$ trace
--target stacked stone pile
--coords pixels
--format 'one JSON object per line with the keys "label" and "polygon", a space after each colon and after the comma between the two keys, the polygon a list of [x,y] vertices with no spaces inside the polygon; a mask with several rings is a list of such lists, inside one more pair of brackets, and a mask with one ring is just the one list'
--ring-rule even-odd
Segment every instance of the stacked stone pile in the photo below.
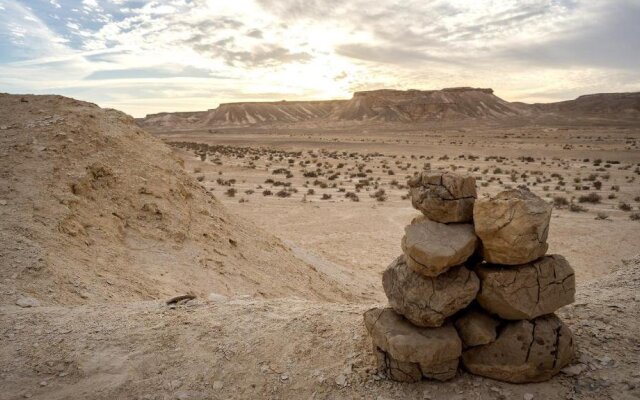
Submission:
{"label": "stacked stone pile", "polygon": [[549,379],[573,359],[574,347],[571,331],[553,314],[557,309],[574,301],[575,287],[574,271],[561,255],[546,255],[551,206],[543,200],[526,190],[508,190],[490,198],[477,199],[475,179],[466,175],[426,171],[409,180],[412,205],[423,213],[407,226],[401,244],[403,254],[394,260],[383,273],[383,285],[390,307],[371,309],[364,314],[365,325],[371,336],[379,367],[391,379],[413,383],[425,377],[444,381],[455,376],[459,362],[471,373],[509,382],[534,382]]}

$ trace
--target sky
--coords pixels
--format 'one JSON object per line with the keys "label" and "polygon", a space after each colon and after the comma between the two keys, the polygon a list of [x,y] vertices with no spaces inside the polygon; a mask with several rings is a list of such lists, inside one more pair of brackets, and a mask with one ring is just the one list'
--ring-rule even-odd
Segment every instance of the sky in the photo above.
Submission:
{"label": "sky", "polygon": [[158,1],[136,0],[0,0],[0,92],[65,95],[122,110],[136,117],[155,112],[205,110],[224,102],[350,98],[354,91],[385,88],[408,89],[436,89],[459,86],[491,87],[498,96],[510,101],[543,102],[566,100],[588,93],[640,91],[640,0],[323,0],[176,0]]}

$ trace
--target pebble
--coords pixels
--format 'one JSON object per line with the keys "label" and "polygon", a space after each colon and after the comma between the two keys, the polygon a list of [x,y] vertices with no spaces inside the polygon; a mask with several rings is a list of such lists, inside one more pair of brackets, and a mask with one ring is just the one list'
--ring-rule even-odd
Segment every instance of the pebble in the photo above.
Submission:
{"label": "pebble", "polygon": [[341,374],[336,377],[335,382],[338,386],[344,387],[346,385],[347,381],[347,379],[345,375],[343,374]]}
{"label": "pebble", "polygon": [[19,307],[25,308],[36,307],[40,305],[39,301],[36,299],[29,297],[21,297],[16,301],[16,305],[21,306]]}
{"label": "pebble", "polygon": [[587,365],[583,364],[576,364],[565,367],[561,371],[563,374],[570,376],[575,376],[579,375],[584,372],[587,368]]}
{"label": "pebble", "polygon": [[8,204],[7,200],[0,200],[0,205],[5,206]]}
{"label": "pebble", "polygon": [[530,393],[526,393],[523,395],[523,399],[526,400],[532,400],[534,399],[534,395]]}
{"label": "pebble", "polygon": [[212,385],[212,386],[214,390],[219,390],[223,388],[223,382],[221,381],[214,381]]}

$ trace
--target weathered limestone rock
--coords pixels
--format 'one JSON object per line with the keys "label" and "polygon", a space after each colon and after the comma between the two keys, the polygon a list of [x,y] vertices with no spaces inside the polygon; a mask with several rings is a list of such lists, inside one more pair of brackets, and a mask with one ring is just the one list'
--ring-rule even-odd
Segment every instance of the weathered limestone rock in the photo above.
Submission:
{"label": "weathered limestone rock", "polygon": [[486,345],[473,347],[465,351],[462,358],[463,364],[468,371],[474,374],[498,380],[515,383],[538,382],[549,379],[572,361],[575,350],[571,332],[556,315],[546,315],[530,321],[523,320],[510,322],[503,328],[495,341]]}
{"label": "weathered limestone rock", "polygon": [[463,266],[457,266],[434,278],[428,278],[412,270],[404,261],[404,257],[400,256],[389,265],[383,274],[383,286],[391,307],[397,312],[403,315],[415,325],[423,327],[437,327],[442,325],[446,318],[454,314],[465,307],[473,301],[479,289],[479,281],[475,273]]}
{"label": "weathered limestone rock", "polygon": [[374,345],[373,350],[377,361],[378,369],[384,372],[388,378],[396,381],[412,383],[420,381],[422,378],[422,372],[418,363],[404,362],[399,362],[392,357],[390,355]]}
{"label": "weathered limestone rock", "polygon": [[406,364],[417,364],[423,376],[439,380],[446,380],[455,376],[460,355],[462,351],[462,344],[455,329],[451,324],[436,328],[421,328],[413,325],[390,308],[373,308],[364,313],[365,325],[372,339],[373,345],[387,356],[381,360],[388,360],[389,365],[393,365],[393,372],[390,377],[398,376],[406,380],[413,379],[415,375],[415,367]]}
{"label": "weathered limestone rock", "polygon": [[420,211],[431,220],[442,223],[463,222],[471,221],[473,214],[473,206],[477,195],[476,191],[475,178],[471,176],[448,172],[438,172],[424,171],[409,180],[410,192],[413,207]]}
{"label": "weathered limestone rock", "polygon": [[548,249],[547,238],[552,206],[528,190],[514,189],[503,191],[493,198],[478,199],[475,203],[473,211],[473,218],[476,232],[482,243],[482,250],[484,258],[487,262],[498,264],[514,265],[523,264],[534,260],[544,255]]}
{"label": "weathered limestone rock", "polygon": [[497,328],[500,322],[498,320],[483,312],[478,310],[473,310],[468,312],[467,312],[455,321],[455,326],[462,341],[465,347],[470,347],[488,344],[496,340]]}
{"label": "weathered limestone rock", "polygon": [[479,243],[472,224],[444,224],[432,221],[425,217],[420,217],[413,220],[411,224],[405,227],[405,234],[401,243],[402,249],[406,256],[408,265],[416,271],[428,277],[434,277],[442,273],[451,267],[464,263],[474,252]]}
{"label": "weathered limestone rock", "polygon": [[476,270],[481,282],[481,288],[476,299],[484,309],[505,319],[514,320],[535,318],[539,316],[552,313],[564,305],[570,304],[574,301],[575,291],[575,273],[565,258],[559,255],[549,255],[527,264],[510,267],[505,267],[488,264],[479,265]]}

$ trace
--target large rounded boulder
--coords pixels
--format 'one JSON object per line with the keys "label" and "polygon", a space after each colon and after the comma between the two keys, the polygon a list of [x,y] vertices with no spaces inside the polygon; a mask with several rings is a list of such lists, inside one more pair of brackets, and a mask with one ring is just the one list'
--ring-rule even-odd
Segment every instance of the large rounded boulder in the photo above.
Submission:
{"label": "large rounded boulder", "polygon": [[572,361],[575,351],[572,334],[568,327],[556,316],[552,314],[537,318],[531,321],[526,320],[505,322],[496,340],[488,344],[469,348],[463,353],[462,360],[464,366],[470,373],[502,381],[516,383],[539,382],[548,380]]}
{"label": "large rounded boulder", "polygon": [[479,281],[475,273],[463,266],[457,266],[434,278],[429,278],[417,273],[406,264],[402,255],[389,265],[383,274],[383,286],[391,307],[397,312],[405,317],[415,325],[423,327],[437,327],[442,325],[446,318],[463,309],[473,301],[479,289]]}
{"label": "large rounded boulder", "polygon": [[544,255],[548,248],[547,239],[552,206],[528,190],[519,189],[505,190],[494,197],[478,199],[475,203],[473,213],[476,234],[481,240],[483,257],[488,262],[497,264],[514,265],[523,264],[534,260]]}
{"label": "large rounded boulder", "polygon": [[439,380],[445,380],[453,378],[456,374],[459,358],[462,352],[462,344],[454,327],[450,324],[436,328],[426,328],[416,327],[390,308],[374,308],[365,312],[364,317],[365,326],[371,337],[380,367],[386,370],[390,378],[398,380],[412,382],[417,380],[418,369],[424,377]]}
{"label": "large rounded boulder", "polygon": [[527,264],[505,267],[497,265],[483,264],[477,266],[475,270],[481,282],[480,289],[477,298],[478,303],[486,310],[502,318],[511,320],[532,319],[542,315],[553,313],[561,307],[573,303],[575,295],[575,275],[573,269],[565,258],[559,255],[549,255]]}

